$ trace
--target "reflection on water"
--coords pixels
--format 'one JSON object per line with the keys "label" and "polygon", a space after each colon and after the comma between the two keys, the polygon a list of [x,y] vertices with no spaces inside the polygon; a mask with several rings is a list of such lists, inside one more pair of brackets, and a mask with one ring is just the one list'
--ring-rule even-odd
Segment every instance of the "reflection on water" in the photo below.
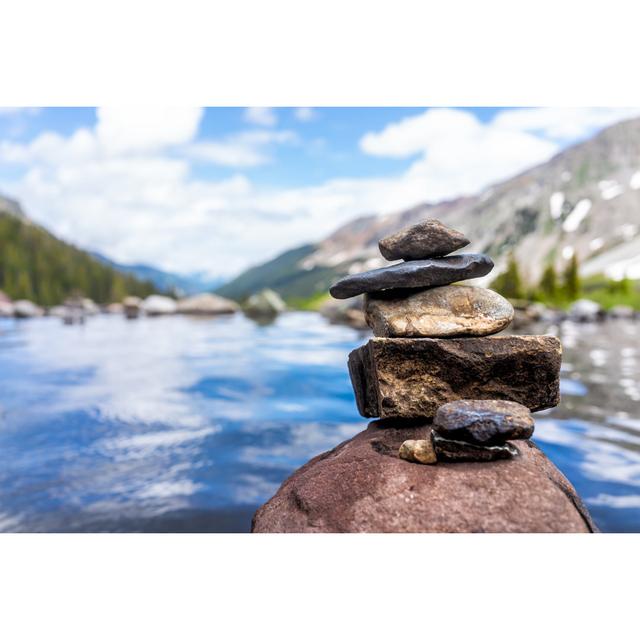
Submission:
{"label": "reflection on water", "polygon": [[[366,425],[355,409],[346,366],[347,354],[367,337],[349,328],[330,326],[317,314],[293,313],[282,316],[272,325],[260,326],[241,316],[203,320],[184,317],[144,318],[133,322],[110,316],[92,318],[85,326],[65,326],[56,319],[0,322],[0,531],[247,531],[255,508],[273,494],[284,478],[311,457],[354,435]],[[530,332],[558,332],[565,346],[561,407],[538,415],[535,440],[578,488],[602,530],[640,530],[640,405],[638,323],[612,320],[604,324],[530,328]]]}

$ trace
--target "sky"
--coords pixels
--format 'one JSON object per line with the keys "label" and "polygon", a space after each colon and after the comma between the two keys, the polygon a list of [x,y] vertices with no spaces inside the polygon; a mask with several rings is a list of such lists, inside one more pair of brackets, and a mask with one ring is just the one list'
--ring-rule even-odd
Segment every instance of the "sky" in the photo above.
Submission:
{"label": "sky", "polygon": [[393,212],[422,203],[471,194],[552,157],[557,152],[615,122],[640,115],[640,108],[366,108],[181,108],[140,107],[60,108],[0,108],[0,194],[19,200],[28,216],[67,241],[123,263],[144,263],[183,274],[198,272],[227,279],[292,247],[321,239],[342,224],[364,214]]}

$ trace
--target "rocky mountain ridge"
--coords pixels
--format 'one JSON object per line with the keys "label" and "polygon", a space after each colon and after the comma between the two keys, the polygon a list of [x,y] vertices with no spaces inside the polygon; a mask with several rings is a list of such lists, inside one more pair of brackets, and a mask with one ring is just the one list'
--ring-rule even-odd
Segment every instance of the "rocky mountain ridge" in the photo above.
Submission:
{"label": "rocky mountain ridge", "polygon": [[[241,297],[268,285],[286,297],[312,295],[326,290],[331,281],[340,276],[383,266],[388,263],[378,255],[377,244],[379,239],[427,218],[435,218],[475,239],[464,252],[487,253],[496,261],[496,269],[487,280],[494,277],[504,269],[509,253],[514,252],[526,282],[537,283],[547,263],[562,268],[575,252],[583,275],[603,273],[612,278],[640,278],[640,118],[610,126],[588,140],[568,148],[544,163],[488,188],[478,194],[433,204],[424,203],[406,210],[379,215],[368,215],[351,221],[320,242],[287,252],[274,260],[246,272],[220,289],[226,295]],[[272,267],[278,265],[275,276]]]}

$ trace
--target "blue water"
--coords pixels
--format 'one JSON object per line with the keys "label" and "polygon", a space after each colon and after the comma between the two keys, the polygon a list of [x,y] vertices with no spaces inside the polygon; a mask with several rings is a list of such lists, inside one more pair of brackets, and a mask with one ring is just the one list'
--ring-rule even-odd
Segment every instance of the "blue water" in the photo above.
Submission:
{"label": "blue water", "polygon": [[[117,316],[95,316],[82,326],[66,326],[53,317],[26,321],[0,320],[0,531],[248,531],[253,511],[273,494],[289,473],[313,456],[356,434],[367,425],[356,411],[346,366],[347,353],[369,337],[350,328],[333,326],[312,312],[284,314],[272,325],[262,326],[240,315],[211,319],[197,319],[180,316],[129,321]],[[535,328],[560,334],[565,344],[561,407],[539,415],[534,439],[576,486],[602,531],[640,531],[640,408],[638,324],[619,322],[600,325],[569,325]]]}

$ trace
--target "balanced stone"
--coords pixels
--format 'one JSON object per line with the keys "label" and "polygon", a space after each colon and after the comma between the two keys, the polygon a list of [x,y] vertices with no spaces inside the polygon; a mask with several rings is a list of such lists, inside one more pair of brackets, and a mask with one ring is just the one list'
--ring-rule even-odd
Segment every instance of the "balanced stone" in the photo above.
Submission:
{"label": "balanced stone", "polygon": [[422,290],[415,292],[410,290],[403,295],[393,292],[367,295],[365,302],[366,319],[375,336],[384,337],[426,337],[483,336],[496,333],[507,327],[513,318],[514,311],[512,305],[498,293],[481,287],[451,285]]}
{"label": "balanced stone", "polygon": [[424,464],[433,464],[437,462],[436,454],[434,448],[431,437],[427,439],[421,440],[405,440],[399,449],[399,457],[410,462],[416,462]]}
{"label": "balanced stone", "polygon": [[511,459],[518,455],[518,451],[514,446],[509,443],[491,446],[481,446],[462,441],[451,440],[434,433],[433,436],[433,443],[438,461],[455,462],[489,462],[494,460],[507,459]]}
{"label": "balanced stone", "polygon": [[343,299],[366,293],[381,291],[388,289],[421,288],[445,285],[464,280],[483,276],[489,273],[494,266],[492,260],[484,254],[460,254],[458,255],[407,262],[348,276],[335,283],[330,289],[330,293],[334,298]]}
{"label": "balanced stone", "polygon": [[438,408],[433,423],[435,431],[441,436],[449,439],[468,442],[479,445],[492,445],[501,444],[508,440],[531,438],[534,430],[534,422],[529,409],[521,404],[515,402],[500,400],[458,400],[444,405]]}
{"label": "balanced stone", "polygon": [[535,411],[555,406],[559,400],[559,377],[561,357],[561,344],[554,336],[491,336],[493,337],[436,339],[428,338],[375,338],[349,354],[349,370],[359,411],[364,417],[397,418],[433,417],[441,405],[460,399],[500,399],[518,402]]}
{"label": "balanced stone", "polygon": [[418,260],[427,258],[444,256],[469,244],[469,240],[461,233],[449,228],[435,219],[429,219],[380,240],[379,249],[382,255],[389,260]]}

